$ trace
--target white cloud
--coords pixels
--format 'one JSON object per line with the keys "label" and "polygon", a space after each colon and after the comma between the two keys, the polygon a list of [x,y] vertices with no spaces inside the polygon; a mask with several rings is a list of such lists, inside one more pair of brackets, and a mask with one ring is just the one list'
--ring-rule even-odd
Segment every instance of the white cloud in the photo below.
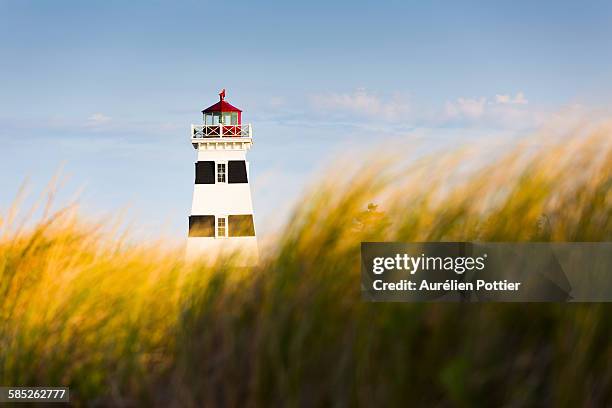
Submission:
{"label": "white cloud", "polygon": [[398,95],[386,101],[379,96],[368,92],[364,88],[359,88],[351,93],[330,93],[311,96],[311,102],[317,110],[324,110],[333,114],[343,113],[356,114],[360,116],[369,118],[376,117],[386,120],[394,120],[403,119],[412,111],[409,103]]}
{"label": "white cloud", "polygon": [[[398,124],[404,127],[458,127],[523,130],[539,126],[546,119],[546,113],[530,106],[528,100],[522,91],[505,94],[493,94],[493,96],[463,96],[448,100],[440,106],[434,106],[423,104],[412,104],[409,98],[398,93],[390,96],[359,88],[354,91],[346,93],[331,92],[309,96],[312,109],[318,116],[314,122],[319,126],[324,122],[350,124],[356,126],[380,126],[395,132]],[[375,131],[382,130],[376,127]]]}
{"label": "white cloud", "polygon": [[524,96],[523,92],[518,92],[514,98],[511,95],[507,94],[499,94],[495,96],[495,102],[499,104],[516,104],[523,105],[528,104],[528,100]]}
{"label": "white cloud", "polygon": [[453,102],[447,102],[445,106],[445,115],[449,118],[467,117],[468,118],[475,119],[480,117],[484,114],[487,101],[485,97],[481,97],[477,99],[467,98],[459,98]]}
{"label": "white cloud", "polygon": [[111,121],[111,117],[107,116],[102,113],[94,113],[88,117],[86,125],[89,127],[98,127],[107,124]]}
{"label": "white cloud", "polygon": [[527,108],[528,101],[523,92],[519,92],[514,96],[502,94],[497,94],[493,100],[483,96],[476,98],[458,98],[453,101],[447,101],[443,111],[440,116],[443,122],[459,125],[480,126],[511,129],[523,129],[536,127],[542,123],[546,117],[546,113]]}

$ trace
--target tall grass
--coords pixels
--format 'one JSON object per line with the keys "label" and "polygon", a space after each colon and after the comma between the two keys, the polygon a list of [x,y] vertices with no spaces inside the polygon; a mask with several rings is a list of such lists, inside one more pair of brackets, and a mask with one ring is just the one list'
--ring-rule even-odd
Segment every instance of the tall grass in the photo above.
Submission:
{"label": "tall grass", "polygon": [[222,261],[213,266],[184,262],[180,251],[161,248],[159,242],[135,245],[106,233],[102,225],[87,224],[68,208],[43,218],[34,228],[15,228],[9,216],[1,219],[0,260],[0,384],[5,385],[61,385],[71,387],[72,401],[78,405],[155,406],[373,406],[396,405],[447,406],[501,405],[512,406],[609,406],[612,401],[612,355],[609,305],[503,304],[373,304],[360,301],[359,242],[368,240],[419,241],[477,240],[490,241],[609,241],[612,237],[612,128],[603,126],[588,134],[510,152],[482,167],[464,165],[477,156],[455,153],[408,164],[373,161],[363,167],[334,173],[333,182],[320,182],[305,196],[258,267],[237,270]]}

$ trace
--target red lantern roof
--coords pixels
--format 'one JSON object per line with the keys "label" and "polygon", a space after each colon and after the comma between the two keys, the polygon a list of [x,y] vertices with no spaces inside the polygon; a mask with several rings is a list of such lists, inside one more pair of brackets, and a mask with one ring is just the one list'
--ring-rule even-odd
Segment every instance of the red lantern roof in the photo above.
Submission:
{"label": "red lantern roof", "polygon": [[220,112],[242,112],[241,110],[235,107],[229,103],[223,100],[220,101],[202,111],[203,113]]}
{"label": "red lantern roof", "polygon": [[243,112],[224,100],[226,92],[224,87],[219,94],[220,101],[202,111],[202,113],[221,112]]}

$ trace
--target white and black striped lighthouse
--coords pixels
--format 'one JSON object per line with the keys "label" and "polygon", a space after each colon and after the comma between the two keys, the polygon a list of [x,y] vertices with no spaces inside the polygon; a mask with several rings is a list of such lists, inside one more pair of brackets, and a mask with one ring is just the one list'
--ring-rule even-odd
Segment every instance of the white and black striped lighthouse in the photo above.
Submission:
{"label": "white and black striped lighthouse", "polygon": [[220,101],[203,110],[203,124],[191,126],[191,142],[197,153],[197,160],[195,164],[195,183],[189,227],[187,251],[188,258],[212,262],[222,253],[233,253],[238,263],[245,265],[257,263],[258,251],[253,216],[253,208],[249,183],[250,179],[249,164],[246,160],[246,154],[253,144],[251,124],[242,124],[242,111],[225,101],[225,89],[219,93]]}

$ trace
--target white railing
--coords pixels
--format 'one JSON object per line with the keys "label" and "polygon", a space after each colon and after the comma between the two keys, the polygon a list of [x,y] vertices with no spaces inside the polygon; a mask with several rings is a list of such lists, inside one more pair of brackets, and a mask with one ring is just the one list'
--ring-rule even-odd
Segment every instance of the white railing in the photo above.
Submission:
{"label": "white railing", "polygon": [[238,125],[191,125],[191,139],[204,138],[218,138],[233,137],[252,138],[252,133],[251,124],[242,124]]}

